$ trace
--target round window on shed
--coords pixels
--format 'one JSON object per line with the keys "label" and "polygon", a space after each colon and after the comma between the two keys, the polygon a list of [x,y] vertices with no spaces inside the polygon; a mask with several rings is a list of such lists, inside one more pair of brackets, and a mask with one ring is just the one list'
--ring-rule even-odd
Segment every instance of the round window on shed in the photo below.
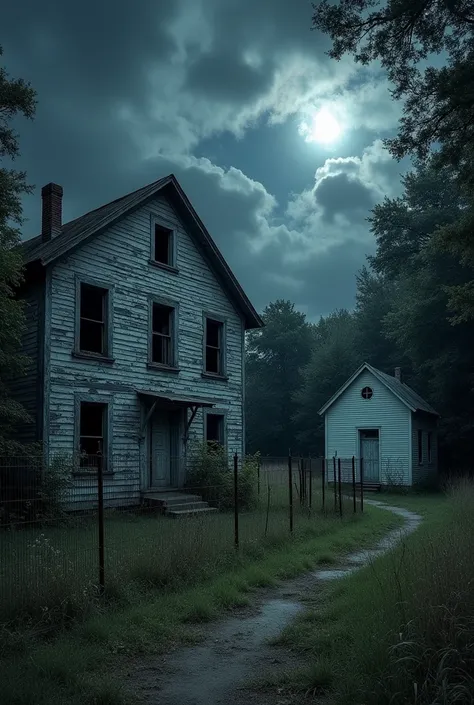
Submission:
{"label": "round window on shed", "polygon": [[371,399],[373,395],[373,389],[367,386],[363,388],[361,392],[361,396],[365,399]]}

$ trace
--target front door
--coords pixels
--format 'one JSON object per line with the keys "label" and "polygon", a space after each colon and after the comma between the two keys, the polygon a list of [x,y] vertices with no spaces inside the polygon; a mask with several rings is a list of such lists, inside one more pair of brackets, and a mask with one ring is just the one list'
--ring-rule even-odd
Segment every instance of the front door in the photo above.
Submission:
{"label": "front door", "polygon": [[379,432],[376,430],[360,430],[360,453],[363,460],[363,473],[364,481],[371,482],[379,482],[380,478],[379,459]]}
{"label": "front door", "polygon": [[151,423],[151,446],[150,450],[151,456],[151,473],[150,484],[152,488],[158,488],[169,487],[171,483],[170,425],[168,415],[163,413],[155,413],[152,418]]}

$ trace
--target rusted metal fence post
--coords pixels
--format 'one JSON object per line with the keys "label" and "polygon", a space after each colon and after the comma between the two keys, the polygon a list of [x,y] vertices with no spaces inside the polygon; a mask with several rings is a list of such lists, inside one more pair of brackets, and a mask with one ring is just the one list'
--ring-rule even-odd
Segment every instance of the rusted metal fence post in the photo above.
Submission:
{"label": "rusted metal fence post", "polygon": [[333,460],[333,471],[334,491],[334,510],[336,514],[337,512],[337,485],[336,464],[336,458],[334,455]]}
{"label": "rusted metal fence post", "polygon": [[309,507],[311,510],[312,506],[312,460],[310,455],[308,463],[309,465]]}
{"label": "rusted metal fence post", "polygon": [[298,490],[300,505],[304,504],[303,503],[303,490],[302,473],[302,469],[301,458],[298,458],[297,461],[298,468],[299,490]]}
{"label": "rusted metal fence post", "polygon": [[363,458],[360,458],[360,489],[361,499],[360,504],[361,508],[361,512],[363,512],[364,508],[363,484],[363,471],[364,473],[363,464]]}
{"label": "rusted metal fence post", "polygon": [[306,506],[307,502],[308,491],[307,484],[307,466],[306,459],[303,458],[302,461],[303,486],[304,498],[304,503]]}
{"label": "rusted metal fence post", "polygon": [[355,464],[355,458],[356,457],[352,456],[352,479],[353,501],[353,510],[355,514],[357,510],[356,507],[356,485]]}
{"label": "rusted metal fence post", "polygon": [[257,488],[258,496],[260,496],[261,484],[260,478],[261,464],[261,459],[259,455],[257,462]]}
{"label": "rusted metal fence post", "polygon": [[323,458],[322,461],[322,507],[323,513],[325,510],[325,495],[326,475],[326,467],[325,469],[326,463],[325,458]]}
{"label": "rusted metal fence post", "polygon": [[269,517],[270,505],[270,497],[271,489],[269,481],[268,480],[267,493],[267,505],[266,514],[265,531],[264,536],[266,537],[267,536],[268,528]]}
{"label": "rusted metal fence post", "polygon": [[293,497],[292,474],[292,463],[291,450],[288,457],[288,479],[289,501],[289,518],[290,532],[293,532]]}
{"label": "rusted metal fence post", "polygon": [[235,549],[238,550],[239,546],[239,513],[238,490],[238,455],[235,451],[234,458],[234,541]]}
{"label": "rusted metal fence post", "polygon": [[99,591],[100,595],[103,595],[105,591],[105,550],[104,527],[104,507],[103,484],[103,456],[98,453],[97,460],[97,471],[98,493],[98,538],[99,560]]}
{"label": "rusted metal fence post", "polygon": [[343,512],[342,505],[342,491],[341,470],[341,460],[342,459],[338,458],[338,481],[339,503],[339,512],[342,519]]}

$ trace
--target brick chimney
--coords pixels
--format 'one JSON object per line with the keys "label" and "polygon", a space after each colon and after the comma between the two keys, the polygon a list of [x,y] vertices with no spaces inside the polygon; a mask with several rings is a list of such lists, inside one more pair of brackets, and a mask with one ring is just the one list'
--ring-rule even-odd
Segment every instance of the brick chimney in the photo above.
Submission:
{"label": "brick chimney", "polygon": [[42,196],[42,241],[47,242],[61,233],[62,222],[62,205],[63,189],[60,185],[53,183],[49,183],[43,187],[41,192]]}
{"label": "brick chimney", "polygon": [[395,377],[401,384],[402,380],[402,376],[401,367],[396,367],[395,370]]}

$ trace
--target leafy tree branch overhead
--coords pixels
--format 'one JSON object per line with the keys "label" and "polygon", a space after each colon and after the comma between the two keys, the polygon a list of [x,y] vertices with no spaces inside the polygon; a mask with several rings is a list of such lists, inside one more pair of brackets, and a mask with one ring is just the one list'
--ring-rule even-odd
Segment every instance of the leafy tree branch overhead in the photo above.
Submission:
{"label": "leafy tree branch overhead", "polygon": [[[328,55],[337,60],[347,53],[364,66],[379,61],[392,85],[391,93],[394,100],[403,100],[403,113],[396,136],[384,142],[395,158],[412,156],[420,166],[429,164],[432,169],[424,174],[429,178],[436,170],[445,175],[447,183],[441,185],[446,207],[436,222],[428,220],[423,225],[424,233],[420,232],[420,239],[436,233],[438,249],[455,258],[472,274],[464,283],[446,285],[448,296],[446,303],[453,325],[474,319],[474,247],[473,243],[474,207],[473,195],[474,179],[473,161],[474,157],[474,6],[469,0],[353,0],[323,1],[314,6],[313,26],[329,35],[332,45]],[[399,243],[404,236],[403,222],[406,214],[401,211],[398,203],[392,202],[392,216],[399,226],[395,236]],[[450,202],[449,188],[457,189],[456,201]],[[457,217],[453,220],[452,213],[457,207]],[[379,216],[376,207],[372,221]]]}
{"label": "leafy tree branch overhead", "polygon": [[[27,359],[19,353],[24,320],[24,305],[14,294],[22,279],[22,260],[18,245],[20,241],[20,227],[22,223],[22,195],[32,191],[27,182],[25,173],[12,168],[15,159],[19,154],[19,137],[12,125],[12,121],[19,115],[29,119],[33,118],[36,106],[35,93],[31,86],[22,79],[14,79],[10,77],[5,68],[0,66],[0,264],[0,448],[5,447],[13,426],[29,418],[20,404],[9,396],[8,385],[9,381],[16,376],[21,375],[28,363]],[[0,59],[3,53],[0,46]]]}
{"label": "leafy tree branch overhead", "polygon": [[[356,62],[366,65],[376,61],[384,68],[393,87],[391,92],[394,99],[404,99],[404,112],[397,137],[386,141],[391,151],[398,159],[410,153],[425,159],[434,143],[442,143],[445,157],[459,163],[463,161],[463,148],[474,139],[474,106],[472,101],[474,48],[473,44],[474,10],[470,0],[422,0],[415,2],[408,0],[324,0],[314,5],[313,26],[328,35],[332,41],[330,56],[338,61],[345,54],[351,54]],[[431,65],[437,54],[445,58],[445,65],[437,67]]]}

